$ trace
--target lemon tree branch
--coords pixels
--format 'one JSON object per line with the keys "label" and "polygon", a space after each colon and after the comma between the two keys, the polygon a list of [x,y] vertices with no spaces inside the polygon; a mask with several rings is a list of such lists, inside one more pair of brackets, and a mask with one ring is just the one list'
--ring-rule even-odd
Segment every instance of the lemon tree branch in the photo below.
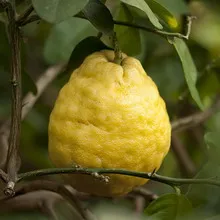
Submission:
{"label": "lemon tree branch", "polygon": [[[192,21],[195,17],[191,16],[189,16],[187,20],[187,24],[186,25],[187,29],[185,34],[174,32],[161,31],[161,30],[136,24],[125,21],[114,20],[114,24],[116,25],[125,26],[137,29],[143,30],[149,32],[165,37],[175,37],[188,40],[191,31]],[[23,26],[32,22],[36,21],[40,21],[42,19],[37,15],[36,14],[29,17],[21,22],[20,25]],[[84,15],[80,14],[78,14],[73,17],[83,18],[81,19],[87,19]]]}
{"label": "lemon tree branch", "polygon": [[35,177],[46,176],[46,175],[65,174],[77,174],[92,175],[96,174],[100,175],[105,174],[118,174],[122,175],[138,177],[148,179],[150,179],[154,181],[166,184],[172,186],[179,186],[187,184],[205,184],[219,186],[220,188],[220,181],[213,179],[197,179],[175,178],[163,176],[153,173],[138,172],[120,169],[109,169],[87,168],[80,168],[76,167],[78,168],[54,168],[37,170],[19,174],[17,179],[17,183],[18,182]]}
{"label": "lemon tree branch", "polygon": [[202,123],[212,116],[214,114],[220,109],[220,97],[217,97],[217,98],[213,105],[209,108],[202,112],[195,113],[192,115],[187,116],[183,118],[177,119],[176,121],[172,121],[171,123],[172,127],[172,132],[177,132],[182,131],[189,128],[196,126]]}
{"label": "lemon tree branch", "polygon": [[9,143],[7,160],[7,164],[8,184],[6,190],[9,194],[13,192],[14,184],[20,164],[20,158],[18,155],[18,150],[20,142],[21,126],[21,116],[22,100],[21,77],[21,65],[20,42],[20,31],[18,26],[16,22],[16,12],[14,6],[14,1],[5,0],[1,0],[0,5],[5,11],[7,15],[8,21],[8,32],[9,42],[11,49],[11,94],[12,92],[11,101],[12,102],[11,109],[11,117],[10,130]]}

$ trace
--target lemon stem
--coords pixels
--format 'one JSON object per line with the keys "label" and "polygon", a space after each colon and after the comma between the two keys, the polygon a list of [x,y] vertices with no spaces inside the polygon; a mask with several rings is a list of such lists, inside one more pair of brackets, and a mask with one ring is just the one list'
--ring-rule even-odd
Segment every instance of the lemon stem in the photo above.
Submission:
{"label": "lemon stem", "polygon": [[117,38],[115,31],[114,34],[113,39],[114,49],[115,57],[113,61],[115,63],[119,65],[121,64],[122,60],[122,53],[119,46]]}

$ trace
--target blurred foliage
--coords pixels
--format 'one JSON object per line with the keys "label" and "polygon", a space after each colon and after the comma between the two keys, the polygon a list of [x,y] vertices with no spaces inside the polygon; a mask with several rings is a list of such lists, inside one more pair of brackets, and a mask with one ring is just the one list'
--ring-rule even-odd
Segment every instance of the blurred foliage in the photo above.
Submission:
{"label": "blurred foliage", "polygon": [[[90,21],[77,17],[71,17],[81,11],[88,1],[66,1],[61,4],[61,0],[54,0],[55,4],[50,9],[51,1],[47,0],[32,0],[35,10],[45,20],[33,22],[21,28],[22,37],[22,61],[23,95],[29,91],[36,93],[34,82],[50,65],[70,60],[69,69],[59,76],[45,91],[34,107],[22,123],[21,151],[22,163],[22,171],[51,167],[47,151],[47,129],[49,116],[55,99],[62,85],[68,80],[71,70],[81,63],[82,59],[89,53],[107,47],[112,47],[112,40],[108,35],[112,26],[112,19],[154,28],[163,26],[165,31],[184,31],[183,14],[190,13],[198,18],[193,23],[190,38],[185,44],[182,40],[180,44],[176,46],[177,52],[173,45],[168,42],[166,38],[138,29],[119,25],[115,25],[114,29],[117,35],[120,46],[128,55],[137,57],[141,62],[147,73],[151,76],[158,86],[161,96],[165,99],[171,120],[177,119],[199,111],[198,107],[192,97],[199,103],[200,98],[205,109],[211,106],[220,90],[220,2],[213,0],[194,0],[190,1],[178,0],[145,0],[127,1],[111,0],[103,1],[109,7],[104,9],[105,13],[96,14],[96,10],[102,10],[103,5],[99,4],[91,7],[97,7],[92,10],[88,6],[85,15]],[[220,188],[206,185],[192,185],[180,188],[185,195],[178,196],[172,193],[172,188],[156,183],[149,182],[146,187],[159,195],[159,199],[151,203],[138,218],[158,220],[163,219],[188,219],[215,220],[220,219],[219,212],[220,201],[219,197]],[[220,110],[203,124],[190,130],[178,133],[178,137],[189,155],[197,171],[194,178],[212,178],[219,179],[220,173],[219,163],[220,155]],[[0,10],[0,123],[10,116],[10,47],[7,39],[5,11]],[[136,219],[134,204],[126,199],[110,200],[101,199],[97,200],[90,199],[85,203],[99,219]],[[171,150],[158,173],[175,177],[186,177],[175,151]],[[0,217],[0,219],[48,219],[41,214],[29,213],[14,213]],[[31,0],[16,0],[17,13],[20,14],[31,4]],[[101,41],[96,37],[100,31],[108,33],[101,37]],[[67,212],[62,209],[61,216],[65,216]],[[108,18],[108,24],[104,25],[106,15]],[[173,24],[178,21],[178,28]],[[60,217],[60,219],[70,219],[67,217]],[[187,214],[187,217],[183,218],[182,214]],[[171,214],[176,212],[176,216]]]}

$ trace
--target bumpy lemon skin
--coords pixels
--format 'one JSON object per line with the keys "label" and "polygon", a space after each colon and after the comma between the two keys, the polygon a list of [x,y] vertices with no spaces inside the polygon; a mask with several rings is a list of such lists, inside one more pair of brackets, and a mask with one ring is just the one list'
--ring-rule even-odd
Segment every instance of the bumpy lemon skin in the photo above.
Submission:
{"label": "bumpy lemon skin", "polygon": [[[156,85],[146,73],[137,59],[123,55],[123,59],[121,65],[113,64],[114,55],[113,51],[103,50],[105,51],[96,52],[87,57],[79,68],[73,72],[68,83],[61,89],[50,117],[49,128],[49,152],[50,158],[56,167],[71,167],[75,165],[92,168],[113,168],[147,172],[158,170],[162,162],[170,147],[171,127],[164,102],[160,96]],[[148,180],[135,177],[131,177],[120,175],[109,175],[110,179],[109,183],[105,183],[91,176],[74,174],[72,175],[65,175],[69,183],[78,190],[96,195],[105,196],[117,196],[126,194],[135,187],[145,184]]]}

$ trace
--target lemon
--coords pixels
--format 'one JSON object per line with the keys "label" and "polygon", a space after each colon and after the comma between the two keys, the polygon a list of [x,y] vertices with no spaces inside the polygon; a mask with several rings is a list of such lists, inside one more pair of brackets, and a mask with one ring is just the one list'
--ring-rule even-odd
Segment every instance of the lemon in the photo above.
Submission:
{"label": "lemon", "polygon": [[[146,73],[138,60],[123,54],[123,58],[120,65],[113,63],[114,52],[109,50],[102,51],[93,53],[86,58],[79,68],[74,71],[66,85],[60,91],[53,110],[50,116],[49,127],[49,152],[50,158],[56,167],[71,167],[75,165],[92,168],[113,168],[137,171],[151,172],[159,169],[162,162],[169,149],[170,145],[171,128],[165,104],[163,100],[160,96],[156,85]],[[108,184],[101,181],[93,176],[78,174],[66,175],[68,183],[78,190],[96,195],[105,196],[117,196],[126,194],[135,187],[145,184],[148,180],[140,178],[114,174],[107,175],[110,177]]]}

